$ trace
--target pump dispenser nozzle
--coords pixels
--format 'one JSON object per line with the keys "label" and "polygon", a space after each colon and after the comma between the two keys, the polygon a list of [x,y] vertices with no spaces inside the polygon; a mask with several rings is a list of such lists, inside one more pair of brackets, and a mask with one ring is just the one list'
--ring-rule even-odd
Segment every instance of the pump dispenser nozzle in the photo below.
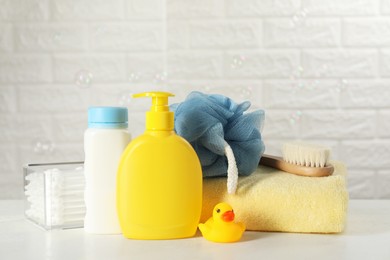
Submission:
{"label": "pump dispenser nozzle", "polygon": [[171,131],[174,127],[174,113],[169,110],[168,101],[168,97],[174,96],[174,94],[166,92],[145,92],[132,95],[134,98],[143,97],[152,97],[152,105],[150,110],[146,114],[146,129],[149,130]]}

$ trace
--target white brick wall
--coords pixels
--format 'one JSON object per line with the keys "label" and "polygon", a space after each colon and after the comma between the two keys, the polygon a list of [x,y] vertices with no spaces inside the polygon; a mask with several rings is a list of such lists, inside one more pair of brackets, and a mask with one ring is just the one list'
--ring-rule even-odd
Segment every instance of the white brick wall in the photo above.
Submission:
{"label": "white brick wall", "polygon": [[[110,21],[121,20],[124,18],[124,0],[113,0],[109,1],[101,0],[66,0],[68,1],[60,0],[53,0],[48,4],[51,8],[50,16],[55,20],[74,21],[74,20],[87,21],[106,20]],[[22,1],[25,2],[26,0]]]}
{"label": "white brick wall", "polygon": [[305,69],[303,73],[303,77],[330,78],[359,78],[374,77],[377,75],[378,67],[378,54],[376,50],[358,49],[347,50],[333,49],[329,50],[319,49],[314,50],[307,50],[302,51],[302,65]]}
{"label": "white brick wall", "polygon": [[297,27],[291,18],[274,18],[272,19],[265,19],[264,32],[264,44],[268,47],[280,47],[284,48],[297,47],[337,47],[340,43],[340,20],[335,18],[308,18],[303,21]]}
{"label": "white brick wall", "polygon": [[1,0],[0,3],[2,8],[0,10],[0,17],[1,21],[21,21],[25,22],[32,21],[43,21],[49,19],[49,12],[50,8],[49,4],[49,0]]}
{"label": "white brick wall", "polygon": [[30,24],[15,25],[15,48],[17,52],[59,52],[63,51],[70,52],[78,52],[87,50],[87,39],[86,35],[87,30],[86,26],[79,24],[42,23],[28,23]]}
{"label": "white brick wall", "polygon": [[257,48],[261,46],[262,28],[262,22],[257,20],[253,21],[234,21],[212,21],[190,22],[189,26],[190,44],[191,49],[205,49],[234,48],[238,49],[242,48],[246,49]]}
{"label": "white brick wall", "polygon": [[91,50],[99,52],[103,51],[114,52],[126,52],[149,51],[161,51],[163,44],[162,39],[163,29],[161,23],[163,22],[151,22],[145,21],[139,22],[135,21],[128,23],[123,23],[115,24],[117,23],[107,24],[103,23],[99,24],[94,24],[90,26],[90,46]]}
{"label": "white brick wall", "polygon": [[143,131],[144,112],[150,106],[146,100],[132,100],[129,94],[152,89],[164,89],[178,94],[171,102],[182,101],[191,90],[225,94],[239,101],[251,99],[254,108],[263,108],[266,112],[266,122],[263,133],[268,153],[280,153],[280,145],[288,139],[302,139],[327,145],[332,148],[333,159],[345,161],[349,171],[348,184],[352,198],[390,198],[390,0],[202,0],[194,2],[189,0],[0,0],[0,198],[20,198],[22,188],[21,165],[30,162],[43,162],[83,160],[83,132],[87,125],[86,108],[93,105],[127,106],[130,111],[130,129],[134,137]]}
{"label": "white brick wall", "polygon": [[62,54],[57,54],[52,57],[53,63],[52,70],[53,68],[53,79],[55,82],[68,83],[76,83],[79,78],[84,75],[90,74],[91,81],[96,82],[104,82],[108,83],[115,82],[121,82],[126,81],[126,54],[109,53],[111,54],[104,53],[84,54]]}
{"label": "white brick wall", "polygon": [[310,14],[317,16],[338,16],[342,17],[347,16],[363,16],[374,15],[378,13],[378,8],[380,0],[329,0],[325,1],[319,0],[302,0],[302,5],[306,10],[310,10]]}
{"label": "white brick wall", "polygon": [[51,81],[52,75],[51,76],[52,69],[52,65],[50,55],[46,54],[14,53],[1,53],[0,60],[0,83],[32,83],[47,82]]}

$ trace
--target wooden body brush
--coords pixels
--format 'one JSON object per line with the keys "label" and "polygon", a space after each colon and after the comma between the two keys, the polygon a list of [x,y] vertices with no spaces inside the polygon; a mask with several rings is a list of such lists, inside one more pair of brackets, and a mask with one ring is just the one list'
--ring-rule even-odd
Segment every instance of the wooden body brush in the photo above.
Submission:
{"label": "wooden body brush", "polygon": [[268,155],[264,155],[262,156],[259,164],[281,170],[290,173],[303,176],[318,177],[330,176],[334,172],[334,167],[328,163],[330,152],[328,148],[318,145],[310,144],[296,141],[283,144],[282,151],[283,157]]}

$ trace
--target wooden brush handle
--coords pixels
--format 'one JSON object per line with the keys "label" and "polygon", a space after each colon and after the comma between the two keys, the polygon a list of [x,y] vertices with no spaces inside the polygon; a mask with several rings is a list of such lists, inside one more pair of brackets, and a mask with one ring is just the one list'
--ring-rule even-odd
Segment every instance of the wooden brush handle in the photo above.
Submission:
{"label": "wooden brush handle", "polygon": [[261,159],[259,164],[262,165],[267,166],[284,171],[290,173],[303,176],[316,177],[321,177],[328,176],[332,174],[334,170],[333,166],[329,164],[323,167],[312,167],[302,166],[285,162],[282,157],[267,155],[262,155]]}

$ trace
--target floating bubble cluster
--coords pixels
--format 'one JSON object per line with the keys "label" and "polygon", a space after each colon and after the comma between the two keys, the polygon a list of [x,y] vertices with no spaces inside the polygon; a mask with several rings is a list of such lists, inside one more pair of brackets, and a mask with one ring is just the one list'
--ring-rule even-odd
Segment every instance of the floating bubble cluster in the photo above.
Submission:
{"label": "floating bubble cluster", "polygon": [[304,70],[305,69],[301,66],[298,66],[297,68],[293,70],[292,74],[290,75],[290,79],[294,80],[297,79],[301,78],[303,74]]}
{"label": "floating bubble cluster", "polygon": [[55,148],[55,145],[49,140],[36,140],[33,145],[33,149],[34,153],[39,154],[49,154],[53,152]]}
{"label": "floating bubble cluster", "polygon": [[313,82],[312,80],[308,86],[309,89],[313,90],[317,89],[319,84],[319,80],[313,80]]}
{"label": "floating bubble cluster", "polygon": [[134,83],[139,81],[140,77],[139,73],[133,72],[131,73],[130,73],[128,77],[128,81]]}
{"label": "floating bubble cluster", "polygon": [[233,56],[233,57],[230,65],[232,69],[238,69],[242,67],[246,59],[246,57],[242,55],[237,55]]}
{"label": "floating bubble cluster", "polygon": [[249,100],[253,98],[252,96],[253,92],[253,88],[251,86],[247,86],[240,89],[240,98],[244,100]]}
{"label": "floating bubble cluster", "polygon": [[303,24],[309,12],[310,11],[306,8],[304,8],[300,10],[293,15],[290,21],[291,25],[291,26],[296,27],[294,26],[299,26]]}
{"label": "floating bubble cluster", "polygon": [[132,93],[124,92],[126,93],[121,93],[119,96],[119,100],[118,104],[121,106],[130,106],[132,103]]}
{"label": "floating bubble cluster", "polygon": [[349,83],[347,79],[341,79],[340,83],[336,86],[336,89],[335,87],[336,92],[340,92],[344,91],[347,87]]}
{"label": "floating bubble cluster", "polygon": [[298,123],[301,119],[302,115],[302,111],[298,110],[296,111],[294,111],[291,115],[290,113],[289,120],[292,125],[293,125]]}
{"label": "floating bubble cluster", "polygon": [[295,89],[299,89],[304,87],[304,84],[302,80],[301,81],[302,75],[304,70],[302,66],[298,66],[297,68],[293,70],[292,74],[290,75],[290,79],[292,82],[292,87]]}
{"label": "floating bubble cluster", "polygon": [[93,73],[88,70],[80,70],[75,76],[75,82],[78,87],[83,88],[88,88],[91,86],[93,78]]}
{"label": "floating bubble cluster", "polygon": [[161,73],[157,73],[154,78],[154,82],[158,84],[158,83],[162,83],[166,82],[167,78],[167,72],[163,72]]}
{"label": "floating bubble cluster", "polygon": [[329,68],[328,64],[325,63],[315,71],[315,75],[318,77],[323,76],[328,72]]}

